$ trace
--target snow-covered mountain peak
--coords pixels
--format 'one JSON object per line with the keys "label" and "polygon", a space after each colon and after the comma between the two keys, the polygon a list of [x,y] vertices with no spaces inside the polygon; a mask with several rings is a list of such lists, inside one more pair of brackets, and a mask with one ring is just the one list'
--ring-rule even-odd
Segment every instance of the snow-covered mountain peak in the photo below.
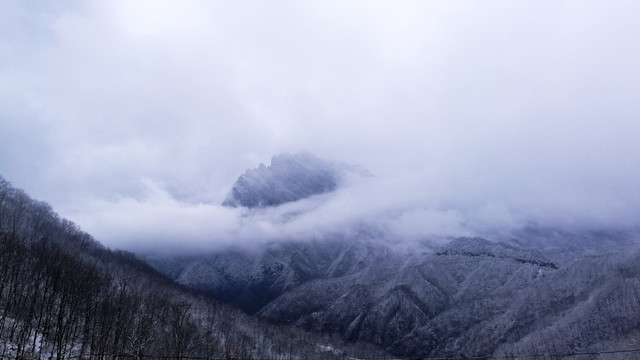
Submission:
{"label": "snow-covered mountain peak", "polygon": [[237,207],[246,207],[250,208],[276,206],[284,203],[296,201],[311,196],[330,192],[336,190],[346,175],[352,173],[361,176],[370,174],[364,168],[334,163],[323,160],[308,152],[291,154],[283,153],[272,157],[269,167],[262,164],[257,168],[249,169],[237,179],[222,206]]}

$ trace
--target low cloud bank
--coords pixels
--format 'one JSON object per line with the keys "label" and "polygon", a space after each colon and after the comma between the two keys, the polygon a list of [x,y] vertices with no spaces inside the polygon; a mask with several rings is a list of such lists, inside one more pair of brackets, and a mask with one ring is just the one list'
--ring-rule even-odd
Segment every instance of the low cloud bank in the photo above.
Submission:
{"label": "low cloud bank", "polygon": [[395,242],[412,241],[428,241],[439,243],[460,236],[491,236],[507,234],[533,224],[578,232],[613,229],[630,231],[638,229],[636,219],[631,215],[635,209],[628,203],[618,203],[601,193],[587,194],[546,193],[546,197],[536,193],[526,194],[505,191],[510,196],[498,197],[486,187],[483,195],[461,198],[458,193],[462,184],[423,175],[403,178],[383,178],[377,177],[353,179],[344,186],[333,192],[274,207],[255,209],[223,207],[217,204],[181,200],[160,184],[150,179],[141,180],[144,190],[138,197],[124,197],[110,201],[94,200],[74,209],[69,208],[62,212],[107,246],[143,253],[189,253],[211,251],[232,246],[247,248],[274,241],[318,239],[338,235],[347,237],[354,236],[364,230],[384,239]]}

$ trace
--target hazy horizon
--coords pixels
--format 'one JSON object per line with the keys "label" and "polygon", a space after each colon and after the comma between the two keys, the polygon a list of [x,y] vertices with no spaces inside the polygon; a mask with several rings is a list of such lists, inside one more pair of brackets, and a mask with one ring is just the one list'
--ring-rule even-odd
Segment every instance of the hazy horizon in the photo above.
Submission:
{"label": "hazy horizon", "polygon": [[[513,229],[531,223],[580,230],[607,229],[640,230],[640,193],[640,120],[640,50],[634,45],[640,35],[640,3],[632,1],[495,1],[488,3],[420,1],[381,2],[359,1],[329,3],[320,1],[237,4],[201,1],[62,1],[51,4],[17,1],[4,1],[0,15],[0,105],[0,175],[35,198],[49,202],[57,212],[75,222],[107,246],[129,249],[185,245],[203,247],[235,241],[259,241],[316,234],[373,222],[399,238],[443,237]],[[310,151],[322,159],[366,167],[375,177],[354,181],[332,193],[260,212],[219,206],[239,175],[281,152]]]}

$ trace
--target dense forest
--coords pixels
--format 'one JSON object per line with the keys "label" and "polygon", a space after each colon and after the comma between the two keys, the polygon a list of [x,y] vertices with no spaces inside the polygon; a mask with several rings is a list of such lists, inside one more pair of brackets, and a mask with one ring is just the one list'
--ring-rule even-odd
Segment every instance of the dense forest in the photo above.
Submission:
{"label": "dense forest", "polygon": [[283,359],[296,358],[382,358],[385,354],[368,343],[346,343],[328,335],[320,335],[285,326],[273,325],[246,315],[240,311],[175,284],[158,273],[131,253],[106,249],[70,221],[60,218],[47,203],[33,200],[21,190],[12,187],[9,182],[0,177],[0,359],[176,359],[261,358]]}

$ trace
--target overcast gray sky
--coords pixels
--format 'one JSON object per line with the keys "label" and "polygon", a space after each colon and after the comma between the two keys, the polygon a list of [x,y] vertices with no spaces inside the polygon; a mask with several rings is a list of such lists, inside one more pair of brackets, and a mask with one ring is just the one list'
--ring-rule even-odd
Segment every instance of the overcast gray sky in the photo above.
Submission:
{"label": "overcast gray sky", "polygon": [[[395,235],[413,237],[469,233],[481,229],[518,226],[529,221],[564,227],[639,228],[640,203],[640,1],[624,1],[261,1],[241,2],[129,0],[51,2],[0,0],[0,174],[38,199],[44,200],[107,245],[132,249],[188,241],[196,246],[234,240],[291,236],[384,216]],[[283,209],[247,217],[242,211],[218,207],[235,180],[246,169],[266,162],[276,153],[308,150],[325,159],[363,165],[377,178],[353,185],[327,198],[293,205],[304,208],[306,215],[283,225]]]}

